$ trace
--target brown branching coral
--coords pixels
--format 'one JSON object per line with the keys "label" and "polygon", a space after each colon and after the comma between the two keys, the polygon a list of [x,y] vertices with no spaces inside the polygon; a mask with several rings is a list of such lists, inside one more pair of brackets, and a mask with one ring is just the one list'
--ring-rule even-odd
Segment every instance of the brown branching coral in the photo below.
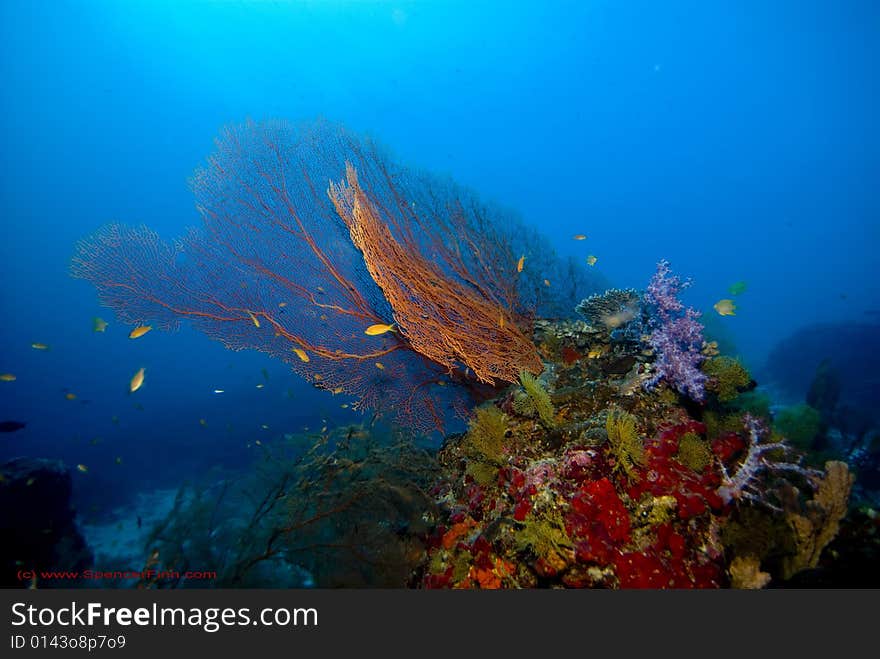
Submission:
{"label": "brown branching coral", "polygon": [[797,551],[795,555],[787,558],[784,565],[784,577],[789,578],[801,570],[816,567],[823,550],[834,538],[837,534],[840,522],[846,514],[849,496],[855,477],[850,473],[846,463],[838,461],[830,461],[825,464],[825,474],[811,500],[807,502],[805,512],[788,514],[788,520],[794,534]]}
{"label": "brown branching coral", "polygon": [[[491,385],[516,381],[521,370],[538,374],[543,368],[535,346],[517,325],[512,313],[511,300],[485,293],[461,266],[460,261],[453,252],[440,251],[435,258],[444,260],[445,269],[423,257],[414,237],[375,204],[359,184],[356,171],[349,162],[346,168],[346,181],[330,185],[329,194],[339,215],[348,226],[353,243],[363,254],[367,268],[391,306],[400,331],[416,351],[451,370],[463,363],[469,367],[480,381]],[[447,276],[446,271],[456,272],[458,278]]]}

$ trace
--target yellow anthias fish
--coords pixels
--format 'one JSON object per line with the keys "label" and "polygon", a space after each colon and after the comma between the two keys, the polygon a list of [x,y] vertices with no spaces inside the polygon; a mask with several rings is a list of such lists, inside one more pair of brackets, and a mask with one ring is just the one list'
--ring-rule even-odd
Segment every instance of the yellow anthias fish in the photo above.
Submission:
{"label": "yellow anthias fish", "polygon": [[138,390],[143,385],[145,377],[145,368],[140,368],[135,374],[132,378],[130,382],[130,392],[132,393]]}
{"label": "yellow anthias fish", "polygon": [[365,334],[371,336],[376,336],[384,334],[388,332],[395,332],[394,324],[378,324],[374,324],[365,329]]}
{"label": "yellow anthias fish", "polygon": [[255,326],[255,327],[260,328],[260,324],[258,319],[257,318],[252,312],[248,311],[245,312],[249,315],[249,316]]}
{"label": "yellow anthias fish", "polygon": [[736,307],[734,303],[731,299],[721,299],[713,305],[713,307],[719,315],[726,316],[734,316],[735,314]]}
{"label": "yellow anthias fish", "polygon": [[76,465],[77,470],[83,473],[87,473],[88,472],[88,468],[86,465],[82,464],[77,464],[77,467]]}
{"label": "yellow anthias fish", "polygon": [[504,329],[505,325],[505,319],[503,314],[502,314],[500,315],[499,316],[499,320],[498,324],[501,329]]}
{"label": "yellow anthias fish", "polygon": [[104,332],[109,324],[100,317],[94,317],[93,322],[93,332]]}
{"label": "yellow anthias fish", "polygon": [[76,395],[72,393],[69,392],[65,394],[65,398],[68,400],[74,400],[76,399]]}
{"label": "yellow anthias fish", "polygon": [[152,330],[152,326],[148,325],[143,326],[139,326],[133,329],[129,334],[129,339],[136,339],[141,337],[147,333]]}
{"label": "yellow anthias fish", "polygon": [[518,273],[521,273],[524,267],[525,255],[522,255],[518,261],[517,264],[516,268]]}
{"label": "yellow anthias fish", "polygon": [[302,362],[308,362],[310,361],[309,357],[305,351],[299,348],[294,348],[293,351],[298,357]]}
{"label": "yellow anthias fish", "polygon": [[598,262],[598,258],[594,255],[590,255],[586,257],[586,261],[589,266],[593,266]]}
{"label": "yellow anthias fish", "polygon": [[583,234],[574,234],[573,239],[577,241],[581,241],[586,240],[587,236]]}
{"label": "yellow anthias fish", "polygon": [[33,349],[40,350],[48,350],[49,348],[50,347],[46,344],[42,343],[32,343],[31,346]]}
{"label": "yellow anthias fish", "polygon": [[548,279],[544,279],[543,282],[546,287],[550,287],[550,282]]}
{"label": "yellow anthias fish", "polygon": [[380,362],[376,362],[375,365],[379,370],[383,370],[385,369],[384,365]]}
{"label": "yellow anthias fish", "polygon": [[16,376],[10,373],[3,373],[5,374],[0,374],[0,381],[7,382],[12,382],[16,380]]}

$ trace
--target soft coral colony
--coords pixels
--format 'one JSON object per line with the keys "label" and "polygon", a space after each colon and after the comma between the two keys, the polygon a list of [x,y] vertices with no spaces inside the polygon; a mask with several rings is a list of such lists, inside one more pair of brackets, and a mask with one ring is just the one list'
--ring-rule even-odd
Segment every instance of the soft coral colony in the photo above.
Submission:
{"label": "soft coral colony", "polygon": [[[229,128],[217,142],[217,150],[192,181],[203,224],[172,246],[144,227],[108,226],[78,245],[73,272],[96,285],[101,299],[125,322],[172,329],[184,319],[232,349],[258,349],[284,361],[316,387],[356,396],[359,408],[380,410],[414,431],[441,429],[451,412],[472,417],[467,432],[448,436],[439,454],[441,470],[432,493],[441,517],[427,538],[425,559],[414,580],[426,587],[682,587],[757,586],[815,564],[845,511],[852,480],[844,463],[828,463],[824,472],[803,468],[791,450],[739,401],[739,393],[755,385],[736,361],[719,355],[704,341],[698,313],[677,299],[685,285],[662,260],[646,291],[598,290],[597,281],[574,264],[557,258],[547,242],[505,210],[482,203],[475,194],[447,180],[401,167],[377,146],[325,121],[298,127],[273,122]],[[396,330],[372,334],[364,330],[393,323]]]}

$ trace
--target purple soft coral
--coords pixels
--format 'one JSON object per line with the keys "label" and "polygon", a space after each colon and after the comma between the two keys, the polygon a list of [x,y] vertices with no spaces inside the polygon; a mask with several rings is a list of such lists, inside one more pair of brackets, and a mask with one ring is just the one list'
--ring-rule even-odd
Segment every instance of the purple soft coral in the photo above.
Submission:
{"label": "purple soft coral", "polygon": [[790,453],[790,447],[782,441],[762,442],[762,438],[768,431],[759,419],[747,414],[743,418],[748,437],[746,454],[735,471],[730,473],[722,462],[723,479],[717,493],[726,504],[736,500],[746,499],[779,510],[779,508],[770,503],[762,489],[757,486],[757,479],[761,473],[790,471],[810,479],[815,479],[820,476],[821,472],[805,467],[796,462],[772,461],[765,456],[771,452],[786,455]]}
{"label": "purple soft coral", "polygon": [[698,401],[704,399],[707,376],[698,368],[704,358],[701,352],[703,342],[702,325],[698,320],[701,313],[691,308],[685,308],[677,295],[690,284],[671,274],[668,262],[661,260],[644,296],[650,315],[650,323],[653,330],[649,337],[649,342],[656,354],[654,376],[644,384],[647,389],[653,388],[661,379],[665,379],[670,386]]}

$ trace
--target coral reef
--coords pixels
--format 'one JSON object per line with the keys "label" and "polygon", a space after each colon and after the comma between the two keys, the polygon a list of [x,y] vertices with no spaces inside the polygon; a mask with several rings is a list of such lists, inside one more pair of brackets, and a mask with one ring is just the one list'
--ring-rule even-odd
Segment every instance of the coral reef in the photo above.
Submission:
{"label": "coral reef", "polygon": [[[870,534],[869,524],[848,527],[846,513],[853,482],[846,463],[828,461],[823,471],[804,467],[796,450],[768,430],[769,419],[741,409],[742,397],[710,396],[702,406],[666,387],[644,388],[655,354],[633,341],[580,321],[540,321],[532,338],[546,362],[540,379],[524,371],[519,382],[473,412],[466,433],[448,435],[436,456],[399,434],[382,435],[357,426],[318,435],[290,436],[290,443],[266,444],[258,472],[245,482],[223,481],[206,490],[182,493],[172,514],[156,527],[144,549],[147,562],[159,568],[197,565],[218,571],[219,586],[410,586],[430,588],[764,588],[806,579],[830,560],[828,552],[841,528]],[[206,585],[157,580],[143,587],[184,587]]]}
{"label": "coral reef", "polygon": [[[555,412],[552,429],[533,421],[535,413],[524,409],[514,389],[496,402],[506,414],[502,462],[494,479],[477,479],[467,464],[474,452],[465,436],[449,437],[438,457],[444,476],[433,489],[441,520],[426,540],[428,559],[416,576],[418,585],[431,588],[602,587],[603,588],[759,588],[790,576],[786,566],[808,568],[809,562],[790,563],[806,551],[797,544],[791,516],[795,510],[827,511],[820,520],[839,519],[848,491],[835,485],[835,506],[828,504],[830,483],[841,484],[838,468],[830,463],[823,481],[822,473],[803,467],[782,440],[766,440],[766,422],[732,408],[717,407],[717,414],[732,419],[710,439],[705,425],[666,387],[645,390],[635,376],[649,365],[650,357],[637,346],[579,321],[536,323],[535,341],[544,354],[558,355],[542,379]],[[837,529],[830,523],[822,525],[815,511],[811,548],[820,553]],[[613,364],[628,356],[630,369],[618,369]],[[566,348],[584,356],[565,360]]]}

